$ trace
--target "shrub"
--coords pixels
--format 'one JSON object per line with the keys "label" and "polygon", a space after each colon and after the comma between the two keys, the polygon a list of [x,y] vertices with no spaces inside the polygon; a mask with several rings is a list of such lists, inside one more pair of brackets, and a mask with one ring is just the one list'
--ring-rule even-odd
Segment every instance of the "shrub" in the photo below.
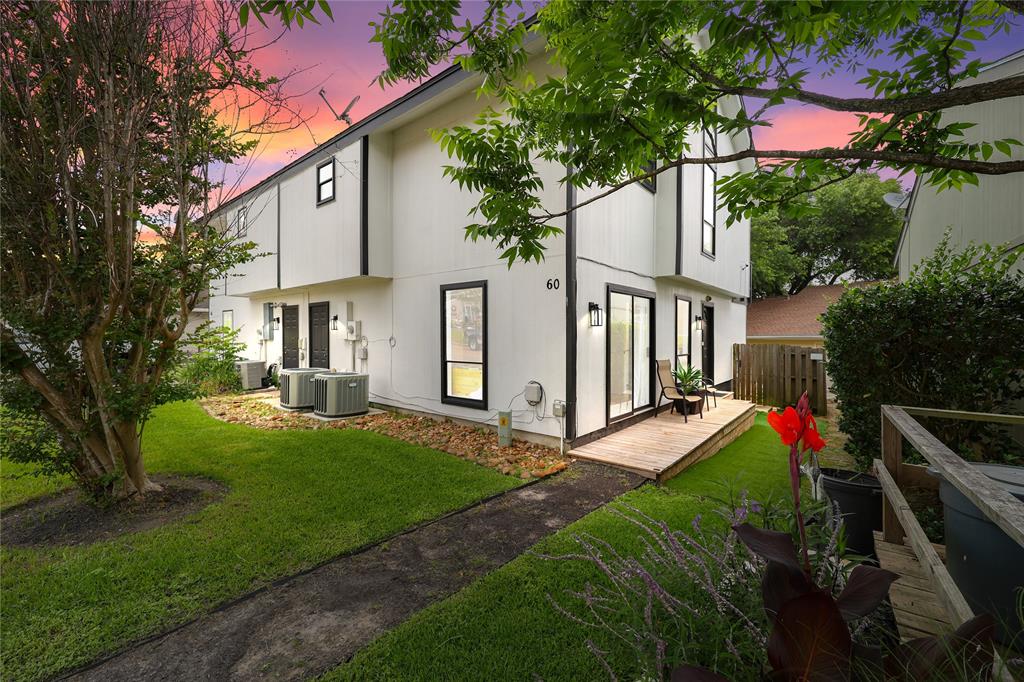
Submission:
{"label": "shrub", "polygon": [[240,354],[245,345],[237,341],[238,330],[231,329],[206,323],[189,337],[187,344],[196,350],[182,359],[175,369],[174,378],[177,383],[193,387],[195,395],[200,396],[240,391],[242,387],[240,374],[234,364],[241,358]]}
{"label": "shrub", "polygon": [[[1014,266],[1019,255],[987,246],[972,246],[955,254],[945,239],[930,258],[922,262],[905,282],[887,283],[868,289],[849,289],[823,315],[825,347],[828,355],[828,370],[841,411],[839,426],[850,437],[845,447],[865,470],[880,453],[880,405],[889,404],[983,412],[1009,412],[1024,396],[1024,274]],[[997,425],[945,419],[923,419],[924,425],[939,439],[967,459],[1019,464],[1022,451]]]}

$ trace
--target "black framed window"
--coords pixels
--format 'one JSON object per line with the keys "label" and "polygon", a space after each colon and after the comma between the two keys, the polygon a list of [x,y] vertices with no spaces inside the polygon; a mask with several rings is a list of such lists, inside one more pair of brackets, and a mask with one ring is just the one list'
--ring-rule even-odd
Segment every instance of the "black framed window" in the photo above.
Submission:
{"label": "black framed window", "polygon": [[487,281],[478,281],[441,286],[441,353],[442,375],[442,402],[485,410],[487,406]]}
{"label": "black framed window", "polygon": [[245,237],[247,234],[247,221],[248,207],[240,207],[237,213],[236,226],[237,230],[236,231],[238,237]]}
{"label": "black framed window", "polygon": [[[702,211],[702,225],[701,246],[703,254],[713,257],[716,252],[717,206],[716,186],[717,178],[717,171],[715,165],[705,164],[702,167],[703,180],[702,193],[703,202]],[[717,144],[715,132],[705,128],[703,132],[703,149],[705,158],[717,156]]]}
{"label": "black framed window", "polygon": [[[651,177],[640,181],[640,185],[651,192],[656,194],[657,182],[657,176],[653,176]],[[652,172],[657,169],[657,161],[653,159],[645,163],[642,168],[643,172],[648,173]]]}
{"label": "black framed window", "polygon": [[316,193],[317,201],[317,206],[334,200],[335,196],[335,183],[334,160],[332,156],[332,158],[316,166],[316,173],[317,189]]}
{"label": "black framed window", "polygon": [[675,301],[676,308],[675,331],[675,367],[692,365],[692,351],[691,347],[692,341],[692,304],[690,299],[680,296],[676,296]]}

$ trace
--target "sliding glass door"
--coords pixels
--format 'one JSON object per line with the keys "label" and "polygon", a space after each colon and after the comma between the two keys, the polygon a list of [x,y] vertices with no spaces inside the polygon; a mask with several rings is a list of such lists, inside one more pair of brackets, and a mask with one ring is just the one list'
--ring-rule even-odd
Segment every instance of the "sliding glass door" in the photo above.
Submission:
{"label": "sliding glass door", "polygon": [[642,293],[610,288],[608,298],[608,349],[607,366],[608,388],[608,421],[628,416],[643,408],[651,406],[651,347],[653,335],[653,297]]}

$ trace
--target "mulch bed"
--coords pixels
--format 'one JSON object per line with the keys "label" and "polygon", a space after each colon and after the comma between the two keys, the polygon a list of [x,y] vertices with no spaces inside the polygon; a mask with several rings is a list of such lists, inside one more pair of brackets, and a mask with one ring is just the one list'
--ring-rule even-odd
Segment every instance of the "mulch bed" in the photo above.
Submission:
{"label": "mulch bed", "polygon": [[164,489],[149,493],[142,499],[129,498],[98,505],[88,500],[78,491],[73,489],[37,498],[5,510],[0,521],[0,530],[4,546],[30,547],[84,545],[111,539],[126,534],[157,528],[198,511],[223,497],[227,490],[226,486],[205,478],[165,475],[150,477]]}
{"label": "mulch bed", "polygon": [[527,479],[543,477],[565,469],[568,460],[561,457],[558,450],[522,440],[514,440],[512,446],[504,448],[498,446],[496,429],[487,429],[460,424],[449,420],[387,411],[343,420],[322,421],[300,414],[281,410],[268,402],[275,395],[269,392],[247,395],[230,395],[211,397],[201,401],[202,406],[211,416],[230,423],[239,423],[262,429],[356,429],[375,432],[392,438],[442,451],[496,470],[501,473]]}

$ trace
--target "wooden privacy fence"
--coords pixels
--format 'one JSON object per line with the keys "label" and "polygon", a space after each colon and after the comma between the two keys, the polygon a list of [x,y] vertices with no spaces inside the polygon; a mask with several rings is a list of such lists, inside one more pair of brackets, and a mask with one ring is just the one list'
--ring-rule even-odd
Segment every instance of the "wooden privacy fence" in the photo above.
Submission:
{"label": "wooden privacy fence", "polygon": [[821,348],[776,344],[733,344],[733,389],[736,397],[763,405],[778,407],[795,404],[804,390],[808,393],[811,407],[816,415],[826,415],[827,394],[825,372],[825,351]]}

